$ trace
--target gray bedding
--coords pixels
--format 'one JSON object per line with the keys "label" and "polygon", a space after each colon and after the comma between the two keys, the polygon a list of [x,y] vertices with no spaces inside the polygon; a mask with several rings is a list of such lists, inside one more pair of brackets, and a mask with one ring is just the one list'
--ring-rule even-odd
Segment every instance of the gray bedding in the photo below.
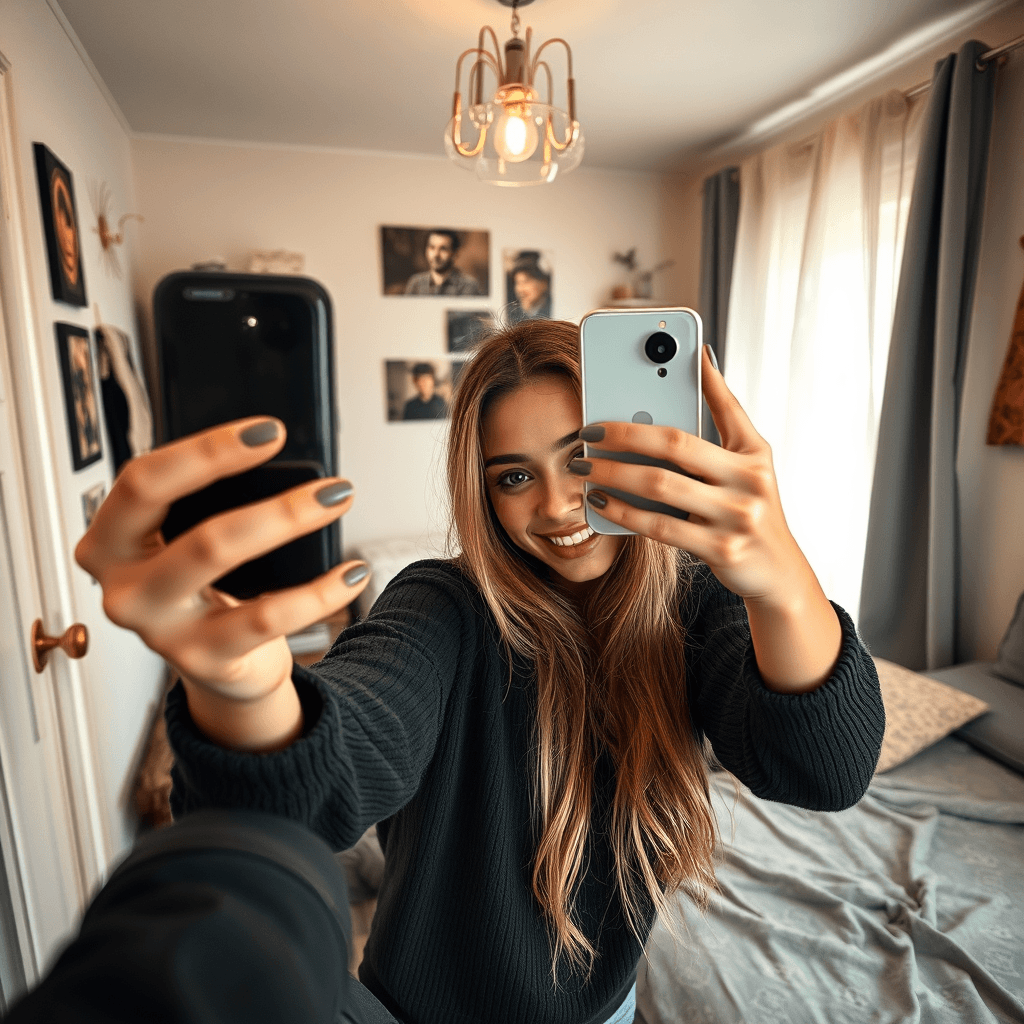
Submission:
{"label": "gray bedding", "polygon": [[918,1024],[1024,1022],[1024,778],[951,736],[885,775],[876,776],[862,801],[840,813],[818,813],[760,800],[743,787],[738,803],[730,776],[712,776],[712,792],[722,834],[724,861],[717,871],[722,890],[705,919],[688,902],[677,902],[685,917],[677,946],[661,920],[655,925],[637,981],[638,1024]]}

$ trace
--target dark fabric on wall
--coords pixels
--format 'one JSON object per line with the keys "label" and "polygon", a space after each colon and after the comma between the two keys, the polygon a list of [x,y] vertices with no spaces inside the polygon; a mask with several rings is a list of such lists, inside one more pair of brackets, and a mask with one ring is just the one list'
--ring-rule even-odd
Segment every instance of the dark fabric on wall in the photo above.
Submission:
{"label": "dark fabric on wall", "polygon": [[[727,318],[737,231],[740,189],[739,168],[733,165],[704,180],[703,189],[702,246],[701,256],[700,313],[703,324],[703,341],[711,345],[724,372]],[[703,436],[714,443],[721,444],[720,437],[705,403],[703,413],[704,425]]]}
{"label": "dark fabric on wall", "polygon": [[133,456],[128,440],[130,418],[128,402],[123,391],[113,374],[101,380],[101,390],[105,422],[110,443],[114,474],[116,476],[123,464]]}
{"label": "dark fabric on wall", "polygon": [[960,555],[956,461],[961,397],[981,231],[994,89],[995,64],[977,70],[977,59],[987,48],[975,40],[936,64],[912,195],[890,347],[870,510],[859,620],[860,633],[873,654],[913,669],[937,669],[958,662],[957,641]]}

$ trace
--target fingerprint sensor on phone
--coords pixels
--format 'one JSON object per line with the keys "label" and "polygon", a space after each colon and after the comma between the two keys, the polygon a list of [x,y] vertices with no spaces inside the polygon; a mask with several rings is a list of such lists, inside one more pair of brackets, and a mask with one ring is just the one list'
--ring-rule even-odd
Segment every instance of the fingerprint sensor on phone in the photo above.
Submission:
{"label": "fingerprint sensor on phone", "polygon": [[653,424],[653,419],[650,413],[643,411],[637,411],[632,418],[632,422],[636,424]]}

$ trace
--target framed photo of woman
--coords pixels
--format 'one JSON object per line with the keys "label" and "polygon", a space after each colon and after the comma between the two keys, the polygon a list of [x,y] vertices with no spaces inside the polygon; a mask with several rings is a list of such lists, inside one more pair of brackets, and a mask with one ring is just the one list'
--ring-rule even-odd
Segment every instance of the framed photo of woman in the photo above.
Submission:
{"label": "framed photo of woman", "polygon": [[90,334],[88,330],[73,324],[57,323],[55,327],[63,382],[73,465],[75,472],[99,460],[102,455],[102,444],[96,375]]}
{"label": "framed photo of woman", "polygon": [[81,241],[71,173],[44,144],[35,143],[34,148],[42,214],[48,252],[51,288],[54,299],[75,306],[87,305],[81,254]]}

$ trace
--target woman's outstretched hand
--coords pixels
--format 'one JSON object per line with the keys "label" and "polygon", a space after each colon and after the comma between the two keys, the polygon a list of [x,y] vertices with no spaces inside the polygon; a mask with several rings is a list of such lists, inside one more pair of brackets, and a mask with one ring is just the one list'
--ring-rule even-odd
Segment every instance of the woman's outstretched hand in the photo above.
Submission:
{"label": "woman's outstretched hand", "polygon": [[351,506],[353,489],[346,481],[325,479],[298,486],[266,500],[214,516],[167,543],[160,530],[172,502],[219,479],[251,469],[278,454],[285,441],[285,426],[275,418],[255,417],[221,425],[161,447],[126,464],[75,551],[76,561],[102,585],[104,611],[115,624],[131,630],[181,673],[195,723],[214,741],[243,749],[266,750],[288,745],[302,730],[301,708],[290,680],[293,660],[285,637],[322,619],[350,603],[366,585],[367,575],[360,563],[348,562],[306,584],[240,601],[211,586],[231,569],[336,520]]}
{"label": "woman's outstretched hand", "polygon": [[608,487],[640,495],[690,513],[688,520],[636,508],[602,490],[587,495],[601,516],[642,535],[685,550],[704,560],[725,587],[745,599],[766,600],[789,593],[796,578],[803,582],[810,569],[786,523],[777,486],[770,446],[758,433],[704,349],[702,373],[704,396],[722,439],[722,447],[683,431],[664,426],[609,422],[587,426],[581,436],[594,447],[611,452],[631,451],[667,461],[692,476],[660,468],[629,464],[601,458],[586,462],[576,461],[570,466],[596,488]]}
{"label": "woman's outstretched hand", "polygon": [[785,521],[769,445],[758,433],[704,350],[702,354],[704,394],[723,443],[721,447],[677,429],[650,425],[604,423],[588,436],[586,427],[580,436],[592,444],[600,439],[593,435],[603,429],[599,447],[612,451],[634,451],[666,461],[698,479],[669,470],[600,459],[572,462],[569,467],[595,484],[638,494],[690,513],[686,520],[637,508],[600,491],[587,494],[602,516],[640,534],[685,550],[703,560],[725,587],[744,599],[756,660],[765,686],[779,693],[805,694],[823,684],[833,672],[841,650],[843,627]]}

